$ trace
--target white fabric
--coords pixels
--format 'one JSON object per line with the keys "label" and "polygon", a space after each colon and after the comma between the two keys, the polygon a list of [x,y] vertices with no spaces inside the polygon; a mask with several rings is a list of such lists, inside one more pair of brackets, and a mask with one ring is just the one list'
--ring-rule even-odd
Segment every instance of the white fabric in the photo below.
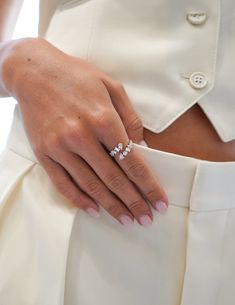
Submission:
{"label": "white fabric", "polygon": [[18,105],[16,105],[13,122],[6,148],[0,156],[0,304],[9,305],[139,305],[215,305],[233,305],[235,297],[234,285],[235,277],[235,243],[234,239],[235,227],[235,162],[211,162],[160,151],[134,144],[134,148],[139,150],[167,192],[169,199],[169,207],[166,215],[161,215],[153,209],[154,221],[151,227],[144,228],[136,222],[132,228],[126,228],[101,208],[101,217],[96,219],[73,207],[58,193],[45,171],[38,162],[32,151],[23,127]]}
{"label": "white fabric", "polygon": [[[145,127],[154,132],[158,133],[164,130],[193,105],[198,102],[217,132],[222,141],[226,142],[235,139],[235,88],[233,83],[235,67],[235,8],[233,0],[179,0],[175,1],[169,0],[61,0],[41,0],[41,15],[39,27],[39,35],[47,39],[67,53],[84,58],[94,64],[124,85],[131,102],[142,119]],[[200,90],[191,87],[188,78],[195,72],[202,72],[207,76],[208,86]],[[195,11],[207,13],[207,21],[200,25],[192,25],[187,19],[188,14]]]}
{"label": "white fabric", "polygon": [[[140,151],[167,192],[169,199],[169,207],[166,215],[161,215],[154,210],[154,221],[151,227],[145,228],[136,223],[128,230],[101,208],[101,217],[96,219],[75,208],[59,194],[33,153],[22,123],[21,113],[17,104],[11,129],[6,148],[0,156],[0,305],[155,305],[234,305],[235,258],[235,190],[234,186],[235,162],[211,162],[160,151],[134,144],[134,148]],[[165,128],[197,100],[206,112],[224,140],[233,138],[235,131],[233,127],[234,92],[232,81],[234,63],[231,59],[234,49],[234,8],[231,1],[224,1],[220,9],[218,0],[180,1],[151,0],[147,2],[136,0],[89,0],[80,2],[72,1],[55,12],[45,37],[68,53],[86,58],[97,65],[124,84],[133,104],[148,128],[157,132]],[[189,84],[187,78],[179,78],[180,73],[190,74],[196,71],[202,72],[208,76],[209,87],[196,92]],[[200,28],[186,22],[185,15],[191,9],[206,10],[208,17],[206,23]],[[45,0],[41,5],[41,14],[46,5],[54,3]]]}
{"label": "white fabric", "polygon": [[[222,141],[226,142],[235,139],[235,88],[233,83],[235,67],[235,8],[233,0],[179,0],[175,1],[167,0],[67,0],[40,0],[40,18],[38,35],[48,40],[66,53],[86,59],[123,84],[131,101],[142,120],[145,127],[153,132],[158,133],[164,130],[193,105],[198,103],[214,127]],[[208,85],[201,89],[193,88],[190,84],[189,77],[196,72],[203,72],[207,78]],[[187,17],[195,12],[206,14],[206,21],[198,25],[193,24]],[[2,97],[7,93],[1,92]]]}

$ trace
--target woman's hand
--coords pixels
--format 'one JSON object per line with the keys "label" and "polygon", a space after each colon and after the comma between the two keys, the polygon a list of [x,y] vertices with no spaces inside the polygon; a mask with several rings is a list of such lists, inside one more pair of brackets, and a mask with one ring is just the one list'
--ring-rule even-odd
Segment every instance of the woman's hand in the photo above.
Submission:
{"label": "woman's hand", "polygon": [[165,192],[140,154],[133,148],[124,160],[119,160],[115,155],[115,161],[108,153],[120,142],[127,146],[129,138],[138,144],[143,138],[143,128],[142,123],[130,103],[127,95],[122,85],[83,59],[65,54],[43,39],[32,38],[21,40],[14,45],[5,60],[3,66],[3,79],[6,88],[18,101],[23,117],[24,125],[34,152],[39,161],[46,171],[59,192],[78,207],[95,216],[100,204],[109,213],[123,224],[131,223],[135,217],[141,225],[149,225],[153,219],[153,215],[149,203],[155,208],[158,201],[168,202]]}

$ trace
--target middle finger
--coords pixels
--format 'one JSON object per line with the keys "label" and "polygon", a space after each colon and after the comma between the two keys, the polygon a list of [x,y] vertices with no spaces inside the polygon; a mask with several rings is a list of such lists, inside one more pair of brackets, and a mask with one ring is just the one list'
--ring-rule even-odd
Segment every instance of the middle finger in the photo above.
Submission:
{"label": "middle finger", "polygon": [[125,174],[123,171],[107,152],[101,144],[101,143],[91,136],[90,136],[88,141],[84,140],[85,142],[83,146],[80,140],[80,145],[76,145],[76,143],[70,143],[70,151],[79,155],[87,162],[97,175],[103,182],[116,196],[120,198],[122,202],[126,205],[133,215],[141,225],[146,225],[151,224],[153,219],[153,215],[149,205],[140,193],[135,186]]}

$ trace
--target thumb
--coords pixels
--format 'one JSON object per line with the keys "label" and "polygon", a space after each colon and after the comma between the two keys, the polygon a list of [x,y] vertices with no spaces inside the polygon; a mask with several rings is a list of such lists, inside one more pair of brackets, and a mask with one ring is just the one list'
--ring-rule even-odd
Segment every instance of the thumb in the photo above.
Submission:
{"label": "thumb", "polygon": [[101,79],[102,80],[110,96],[113,105],[115,109],[119,115],[124,125],[129,138],[135,143],[145,146],[148,146],[144,139],[143,132],[143,125],[142,121],[134,109],[122,84],[106,76]]}

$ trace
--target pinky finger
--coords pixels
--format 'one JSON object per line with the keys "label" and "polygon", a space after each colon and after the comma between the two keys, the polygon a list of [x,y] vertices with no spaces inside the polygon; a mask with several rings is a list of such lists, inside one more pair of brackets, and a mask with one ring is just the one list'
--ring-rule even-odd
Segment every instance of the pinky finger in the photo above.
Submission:
{"label": "pinky finger", "polygon": [[95,217],[99,217],[99,208],[97,204],[79,188],[79,186],[74,182],[72,178],[64,168],[58,163],[52,159],[48,156],[45,156],[40,162],[46,171],[48,175],[58,191],[67,199],[71,202],[77,207],[85,211],[90,215]]}

